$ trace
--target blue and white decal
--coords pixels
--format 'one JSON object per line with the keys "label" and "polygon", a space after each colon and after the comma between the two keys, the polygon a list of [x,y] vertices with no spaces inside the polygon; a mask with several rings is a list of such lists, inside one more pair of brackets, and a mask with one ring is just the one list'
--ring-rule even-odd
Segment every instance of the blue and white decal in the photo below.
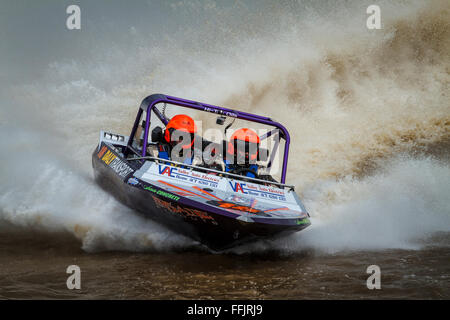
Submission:
{"label": "blue and white decal", "polygon": [[139,182],[136,178],[132,177],[128,179],[128,184],[132,185],[136,185],[140,183]]}

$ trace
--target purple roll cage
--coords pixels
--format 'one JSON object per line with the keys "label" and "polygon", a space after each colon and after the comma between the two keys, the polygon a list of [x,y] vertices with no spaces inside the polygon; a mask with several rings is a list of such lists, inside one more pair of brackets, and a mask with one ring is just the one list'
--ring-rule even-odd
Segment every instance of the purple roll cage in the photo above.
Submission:
{"label": "purple roll cage", "polygon": [[[276,129],[268,132],[259,138],[263,140],[272,135],[276,134],[285,139],[284,155],[282,168],[281,183],[285,183],[286,178],[288,157],[290,140],[290,136],[286,128],[279,123],[271,120],[270,118],[248,113],[202,103],[179,98],[161,94],[153,94],[144,99],[141,104],[129,138],[128,146],[130,147],[138,127],[143,112],[146,111],[146,117],[144,138],[143,145],[147,146],[150,125],[151,111],[154,111],[157,117],[166,125],[168,121],[155,106],[159,103],[166,103],[221,115],[255,122],[272,126],[282,131],[281,136]],[[279,140],[277,139],[271,153],[271,158],[269,163],[272,163],[274,156],[279,145]],[[142,148],[142,157],[146,157],[146,148]]]}

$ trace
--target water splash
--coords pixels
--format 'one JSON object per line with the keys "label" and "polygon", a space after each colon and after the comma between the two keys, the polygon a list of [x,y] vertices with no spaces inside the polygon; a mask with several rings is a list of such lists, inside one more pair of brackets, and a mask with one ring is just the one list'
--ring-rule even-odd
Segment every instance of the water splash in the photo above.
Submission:
{"label": "water splash", "polygon": [[450,135],[449,79],[450,25],[448,1],[398,3],[382,2],[383,30],[370,33],[365,27],[365,6],[358,1],[337,7],[334,2],[288,2],[283,5],[267,3],[258,6],[237,4],[224,7],[185,1],[173,5],[163,5],[162,10],[172,18],[172,28],[161,27],[162,38],[139,25],[114,31],[117,37],[113,43],[98,41],[93,48],[93,37],[87,36],[78,44],[85,49],[79,57],[55,59],[42,71],[40,79],[11,85],[5,83],[0,118],[1,146],[0,219],[27,228],[67,231],[80,239],[85,250],[162,250],[190,246],[194,243],[138,216],[112,199],[92,182],[90,155],[97,142],[99,129],[128,133],[140,100],[150,93],[160,92],[270,116],[286,125],[293,137],[288,179],[296,185],[312,215],[313,226],[297,235],[269,243],[258,243],[237,250],[254,250],[272,248],[294,251],[309,248],[332,250],[371,248],[415,247],[417,239],[439,231],[448,231],[450,210],[446,202],[450,182],[448,164],[426,158],[401,157],[425,146],[445,141]]}

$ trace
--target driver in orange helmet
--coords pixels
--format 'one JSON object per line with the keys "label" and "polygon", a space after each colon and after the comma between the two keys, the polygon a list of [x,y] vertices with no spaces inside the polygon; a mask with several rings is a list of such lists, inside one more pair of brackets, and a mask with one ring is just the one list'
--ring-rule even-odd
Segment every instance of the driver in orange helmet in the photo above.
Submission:
{"label": "driver in orange helmet", "polygon": [[163,142],[158,145],[158,157],[164,159],[178,161],[187,164],[193,164],[194,156],[194,142],[195,134],[197,131],[197,126],[192,118],[184,114],[180,114],[173,117],[167,124],[164,133]]}
{"label": "driver in orange helmet", "polygon": [[231,137],[227,147],[227,155],[225,161],[225,171],[232,173],[239,174],[253,178],[258,178],[258,166],[256,162],[258,158],[260,139],[256,132],[247,128],[242,128],[235,131]]}

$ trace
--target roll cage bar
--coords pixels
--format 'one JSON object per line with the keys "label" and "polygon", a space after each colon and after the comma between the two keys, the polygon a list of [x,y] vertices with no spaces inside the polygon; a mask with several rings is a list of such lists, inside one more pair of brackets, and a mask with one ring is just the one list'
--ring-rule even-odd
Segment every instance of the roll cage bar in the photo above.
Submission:
{"label": "roll cage bar", "polygon": [[[251,121],[272,126],[278,128],[264,134],[260,139],[265,139],[272,135],[278,134],[280,138],[285,139],[285,144],[282,168],[281,183],[284,185],[286,178],[290,139],[290,135],[285,127],[279,123],[274,121],[268,117],[265,117],[249,113],[193,101],[161,94],[152,94],[143,99],[142,101],[128,141],[127,148],[131,149],[131,145],[137,130],[143,112],[146,111],[146,116],[144,138],[143,145],[147,146],[150,126],[151,114],[152,110],[163,124],[167,125],[168,121],[155,106],[159,103],[166,103],[212,113],[229,117]],[[269,163],[272,163],[276,148],[278,148],[279,143],[277,139],[269,161]],[[146,147],[142,148],[142,157],[146,157]]]}

